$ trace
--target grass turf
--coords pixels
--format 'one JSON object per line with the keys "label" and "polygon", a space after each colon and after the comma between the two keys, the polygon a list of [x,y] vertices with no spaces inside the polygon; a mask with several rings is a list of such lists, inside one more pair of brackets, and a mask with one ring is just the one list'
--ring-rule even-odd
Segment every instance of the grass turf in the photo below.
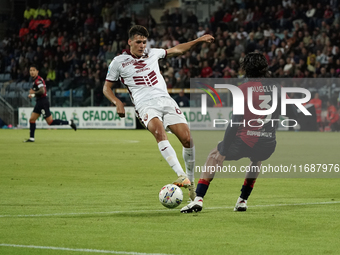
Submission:
{"label": "grass turf", "polygon": [[[90,251],[48,250],[20,247],[0,247],[0,254],[63,254],[96,254],[95,250],[174,254],[339,254],[340,238],[338,213],[340,208],[339,178],[259,178],[248,203],[250,209],[243,213],[236,213],[232,210],[244,179],[236,178],[216,178],[212,183],[207,194],[202,212],[188,215],[178,213],[180,207],[169,211],[158,202],[158,192],[162,186],[173,181],[176,177],[160,154],[153,137],[146,130],[77,130],[37,130],[35,143],[21,143],[28,134],[28,130],[0,130],[1,177],[0,182],[0,244],[7,244],[64,247],[76,249],[91,249]],[[276,153],[266,162],[275,165],[286,164],[339,163],[339,133],[279,132]],[[205,150],[209,151],[204,132],[193,132],[198,153],[197,162],[204,162]],[[181,162],[181,146],[174,136],[170,134],[169,138]],[[248,164],[248,159],[230,163],[238,166]],[[211,134],[221,141],[224,132],[215,132]],[[184,201],[189,198],[184,191]],[[271,205],[288,204],[284,206]]]}

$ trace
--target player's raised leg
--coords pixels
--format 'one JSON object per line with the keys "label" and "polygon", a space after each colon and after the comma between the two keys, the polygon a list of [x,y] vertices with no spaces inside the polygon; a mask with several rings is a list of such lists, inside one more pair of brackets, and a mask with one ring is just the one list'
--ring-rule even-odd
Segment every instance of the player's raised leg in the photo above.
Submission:
{"label": "player's raised leg", "polygon": [[163,124],[157,117],[155,117],[149,121],[147,128],[154,136],[158,144],[158,148],[159,148],[161,154],[178,176],[178,179],[173,183],[178,186],[187,188],[190,184],[190,180],[188,179],[186,174],[183,170],[182,167],[179,162],[175,151],[169,142],[166,133],[164,129]]}
{"label": "player's raised leg", "polygon": [[252,160],[249,166],[249,170],[246,174],[245,180],[243,185],[241,189],[241,194],[239,198],[238,198],[235,206],[234,211],[246,211],[247,209],[247,201],[252,191],[257,178],[260,172],[261,167],[262,163],[261,161],[253,160]]}
{"label": "player's raised leg", "polygon": [[194,175],[195,161],[195,147],[190,132],[188,125],[185,123],[178,123],[180,124],[169,125],[168,127],[171,131],[171,132],[175,134],[180,141],[182,143],[183,147],[182,153],[185,164],[186,172],[191,184],[188,188],[189,190],[189,196],[192,202],[193,201],[194,201],[196,195],[195,192],[195,179]]}
{"label": "player's raised leg", "polygon": [[32,112],[31,116],[29,120],[30,126],[30,138],[26,140],[23,141],[26,142],[34,142],[35,140],[35,133],[36,125],[36,121],[39,117],[41,115],[35,112]]}
{"label": "player's raised leg", "polygon": [[72,129],[77,130],[77,128],[74,122],[72,121],[74,120],[66,121],[65,121],[58,119],[53,120],[52,115],[48,116],[50,117],[45,118],[45,119],[49,126],[50,125],[70,125]]}

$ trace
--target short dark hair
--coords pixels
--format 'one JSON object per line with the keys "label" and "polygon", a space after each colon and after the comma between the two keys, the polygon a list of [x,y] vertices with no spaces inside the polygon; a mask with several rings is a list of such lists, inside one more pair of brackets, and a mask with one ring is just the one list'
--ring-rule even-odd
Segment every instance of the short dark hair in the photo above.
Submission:
{"label": "short dark hair", "polygon": [[252,78],[261,77],[267,77],[269,76],[268,69],[268,64],[266,59],[263,55],[262,53],[258,53],[252,52],[247,54],[241,63],[241,67],[245,72],[246,77],[254,77]]}
{"label": "short dark hair", "polygon": [[147,30],[144,26],[136,25],[135,25],[131,27],[129,31],[129,38],[132,39],[133,39],[134,35],[138,35],[143,36],[147,38],[149,37],[149,34]]}
{"label": "short dark hair", "polygon": [[39,69],[38,65],[34,64],[31,64],[30,67],[31,69],[32,67],[39,71]]}

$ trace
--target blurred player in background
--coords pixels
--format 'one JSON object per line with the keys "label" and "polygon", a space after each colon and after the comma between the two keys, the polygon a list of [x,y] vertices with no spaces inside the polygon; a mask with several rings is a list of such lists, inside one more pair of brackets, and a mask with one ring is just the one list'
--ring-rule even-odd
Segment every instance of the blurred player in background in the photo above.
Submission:
{"label": "blurred player in background", "polygon": [[[125,117],[125,111],[123,103],[113,94],[112,87],[115,81],[120,80],[128,89],[138,117],[141,122],[153,135],[157,141],[159,150],[161,154],[178,176],[177,180],[173,182],[177,186],[189,188],[189,195],[192,201],[195,197],[194,169],[195,161],[195,150],[188,125],[184,115],[176,103],[170,96],[167,91],[167,86],[160,72],[158,60],[162,58],[179,56],[189,50],[198,43],[205,42],[211,43],[214,39],[211,35],[205,35],[195,40],[185,43],[180,44],[172,48],[166,50],[162,49],[154,49],[146,50],[146,45],[149,34],[146,28],[142,26],[136,25],[130,29],[128,43],[131,49],[114,58],[110,65],[103,90],[104,95],[114,104],[120,117]],[[185,162],[186,174],[183,170],[179,162],[175,151],[168,141],[166,131],[170,131],[175,134],[183,146],[183,157]]]}
{"label": "blurred player in background", "polygon": [[[260,78],[269,77],[267,59],[260,53],[248,53],[241,64],[242,69],[244,70],[248,81],[239,86],[243,93],[244,97],[244,115],[233,115],[232,118],[233,125],[229,124],[225,132],[223,141],[218,144],[216,148],[211,151],[205,163],[206,169],[210,166],[218,166],[223,167],[223,160],[238,160],[245,157],[251,158],[249,167],[252,171],[247,172],[241,191],[241,194],[237,201],[234,211],[246,211],[247,207],[247,201],[253,189],[256,180],[259,174],[262,162],[270,157],[274,151],[276,146],[276,135],[277,121],[274,126],[271,121],[266,121],[266,119],[279,119],[280,109],[280,95],[278,89],[278,107],[271,115],[265,116],[256,115],[251,112],[248,107],[247,89],[252,86],[253,105],[255,109],[270,109],[271,107],[268,103],[272,101],[272,90],[275,85],[273,81]],[[181,209],[181,213],[189,213],[201,211],[203,206],[203,199],[208,189],[210,182],[214,179],[215,172],[208,172],[202,173],[196,189],[196,198],[189,204]],[[296,120],[297,114],[295,106],[287,104],[287,115]],[[248,121],[253,119],[258,120],[257,123],[251,123],[252,126],[247,125]],[[258,127],[259,120],[258,119],[262,120],[265,125]],[[271,99],[267,101],[261,97],[261,95]],[[245,120],[246,125],[234,123],[241,123]]]}
{"label": "blurred player in background", "polygon": [[320,131],[324,130],[323,129],[321,114],[322,112],[322,102],[320,98],[319,97],[319,93],[316,92],[313,99],[312,99],[307,103],[309,104],[313,104],[315,108],[317,124]]}
{"label": "blurred player in background", "polygon": [[338,123],[339,117],[339,115],[336,108],[334,102],[333,104],[332,100],[329,100],[327,103],[327,120],[332,131],[340,131],[340,128]]}
{"label": "blurred player in background", "polygon": [[28,97],[31,98],[36,97],[36,104],[34,108],[29,121],[30,125],[30,138],[23,142],[35,142],[35,137],[36,121],[39,117],[42,114],[48,125],[70,125],[76,132],[76,126],[73,122],[73,120],[68,121],[64,121],[59,119],[53,120],[50,110],[50,106],[49,101],[47,95],[47,91],[45,82],[42,77],[39,76],[39,70],[37,66],[31,64],[30,69],[30,75],[33,81],[33,87],[30,89]]}

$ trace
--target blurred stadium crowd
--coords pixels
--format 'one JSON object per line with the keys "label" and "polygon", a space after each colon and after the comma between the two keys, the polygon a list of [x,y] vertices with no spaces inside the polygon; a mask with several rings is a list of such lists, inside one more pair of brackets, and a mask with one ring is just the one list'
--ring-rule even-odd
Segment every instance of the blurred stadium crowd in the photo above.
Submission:
{"label": "blurred stadium crowd", "polygon": [[[149,31],[148,47],[169,48],[181,43],[189,41],[208,33],[215,37],[215,42],[209,45],[203,44],[181,57],[163,60],[160,65],[168,88],[190,88],[190,77],[222,77],[231,78],[244,76],[239,64],[248,52],[259,51],[267,58],[272,76],[280,78],[290,77],[301,78],[340,78],[340,17],[339,0],[311,0],[307,1],[277,0],[257,0],[223,1],[217,10],[201,24],[193,12],[178,8],[171,13],[165,9],[159,23],[150,15],[146,17],[139,17],[133,13],[126,13],[127,7],[124,1],[110,1],[98,0],[84,1],[76,0],[71,3],[66,1],[62,4],[44,5],[36,9],[28,7],[23,14],[24,22],[12,24],[8,29],[6,38],[0,43],[0,73],[10,74],[10,80],[16,82],[29,81],[29,63],[40,65],[40,74],[45,80],[49,89],[56,96],[64,95],[70,88],[80,93],[79,105],[90,105],[91,88],[95,93],[94,105],[106,105],[110,103],[103,98],[102,89],[110,60],[127,48],[127,32],[133,24],[145,25]],[[328,96],[323,98],[323,108],[327,108]],[[130,100],[122,94],[122,100],[129,104]],[[117,82],[116,88],[121,88],[121,84]],[[334,105],[338,106],[335,100]]]}

